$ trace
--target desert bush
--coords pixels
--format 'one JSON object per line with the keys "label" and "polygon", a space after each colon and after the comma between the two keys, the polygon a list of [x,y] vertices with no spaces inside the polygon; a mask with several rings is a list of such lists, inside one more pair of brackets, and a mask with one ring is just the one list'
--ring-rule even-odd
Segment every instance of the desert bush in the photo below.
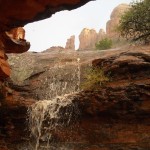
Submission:
{"label": "desert bush", "polygon": [[112,40],[108,38],[105,38],[101,40],[95,44],[96,51],[97,50],[103,50],[110,49],[112,46]]}
{"label": "desert bush", "polygon": [[107,82],[109,81],[109,77],[105,75],[103,70],[102,68],[94,67],[92,68],[90,68],[85,71],[84,76],[84,80],[82,84],[81,85],[81,89],[86,90],[95,90],[102,86]]}

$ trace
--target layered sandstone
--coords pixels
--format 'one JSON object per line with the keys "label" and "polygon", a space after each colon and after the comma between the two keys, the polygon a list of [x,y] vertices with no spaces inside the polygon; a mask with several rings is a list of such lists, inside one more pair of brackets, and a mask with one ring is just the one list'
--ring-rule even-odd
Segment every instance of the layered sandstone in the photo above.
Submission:
{"label": "layered sandstone", "polygon": [[73,35],[68,39],[67,40],[66,44],[65,49],[74,50],[75,50],[75,36]]}

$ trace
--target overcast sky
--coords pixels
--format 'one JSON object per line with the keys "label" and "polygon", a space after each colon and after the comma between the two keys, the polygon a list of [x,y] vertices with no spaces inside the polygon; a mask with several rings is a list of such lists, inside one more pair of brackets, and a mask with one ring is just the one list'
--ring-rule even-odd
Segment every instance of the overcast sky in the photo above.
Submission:
{"label": "overcast sky", "polygon": [[98,32],[100,28],[101,28],[105,29],[106,25],[106,23],[109,19],[112,11],[116,6],[122,3],[128,3],[128,4],[133,1],[131,0],[98,0],[87,3],[86,5],[85,5],[77,9],[70,11],[62,11],[55,14],[50,18],[37,22],[32,23],[25,26],[26,34],[26,39],[31,42],[31,46],[30,50],[33,51],[42,51],[51,47],[52,46],[65,46],[66,41],[71,35],[75,35],[76,37],[76,49],[78,48],[79,40],[78,42],[78,37],[80,33],[83,28],[93,28]]}

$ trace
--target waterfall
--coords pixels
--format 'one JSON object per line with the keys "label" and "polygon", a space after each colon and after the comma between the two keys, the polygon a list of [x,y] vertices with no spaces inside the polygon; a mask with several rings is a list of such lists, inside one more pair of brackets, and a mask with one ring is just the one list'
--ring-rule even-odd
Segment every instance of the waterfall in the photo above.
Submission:
{"label": "waterfall", "polygon": [[[51,142],[53,138],[52,136],[52,132],[62,127],[67,126],[77,119],[76,118],[80,115],[77,104],[72,100],[74,100],[76,93],[80,91],[80,58],[77,58],[77,59],[76,63],[67,65],[64,67],[56,67],[55,69],[51,70],[51,76],[50,77],[45,79],[43,83],[43,84],[47,85],[47,90],[46,88],[45,96],[46,100],[42,100],[38,101],[34,104],[28,109],[29,119],[28,117],[29,123],[29,127],[31,134],[32,139],[34,139],[36,144],[35,145],[34,149],[37,150],[40,148],[40,142],[46,142],[46,148],[50,148],[50,142]],[[58,71],[60,74],[57,75]]]}
{"label": "waterfall", "polygon": [[71,62],[66,62],[66,63],[62,65],[61,63],[56,64],[53,68],[49,68],[49,70],[47,70],[45,74],[43,74],[42,78],[40,78],[39,84],[39,88],[37,88],[35,92],[36,94],[35,98],[40,100],[45,99],[52,99],[58,96],[60,96],[66,94],[74,93],[75,92],[80,91],[80,59],[78,58]]}

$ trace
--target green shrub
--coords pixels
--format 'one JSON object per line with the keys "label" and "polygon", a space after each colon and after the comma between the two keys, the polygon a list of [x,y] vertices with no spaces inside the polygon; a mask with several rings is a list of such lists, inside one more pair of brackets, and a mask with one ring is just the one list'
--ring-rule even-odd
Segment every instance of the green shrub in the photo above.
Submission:
{"label": "green shrub", "polygon": [[112,46],[112,40],[107,38],[105,38],[99,41],[99,42],[95,44],[96,49],[99,50],[103,50],[110,49]]}
{"label": "green shrub", "polygon": [[84,74],[84,80],[82,84],[81,83],[81,88],[85,90],[95,90],[102,86],[107,82],[109,81],[109,79],[104,73],[103,69],[96,67],[95,68],[91,68],[87,69],[85,73]]}

